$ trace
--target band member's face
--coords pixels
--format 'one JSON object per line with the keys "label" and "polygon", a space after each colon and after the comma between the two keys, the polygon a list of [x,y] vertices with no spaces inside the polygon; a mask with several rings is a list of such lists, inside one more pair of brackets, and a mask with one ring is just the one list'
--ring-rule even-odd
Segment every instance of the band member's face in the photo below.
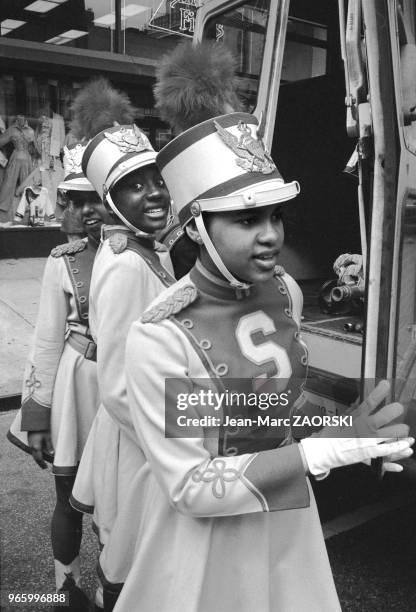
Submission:
{"label": "band member's face", "polygon": [[158,169],[154,164],[136,170],[120,180],[111,190],[111,196],[116,207],[127,220],[135,227],[145,232],[152,234],[166,226],[170,205],[170,196]]}
{"label": "band member's face", "polygon": [[100,238],[101,226],[104,224],[111,224],[113,221],[109,214],[109,213],[98,194],[94,191],[87,191],[85,192],[81,192],[74,197],[73,200],[74,209],[79,211],[84,231],[98,239]]}
{"label": "band member's face", "polygon": [[[273,275],[275,266],[284,241],[284,232],[282,220],[281,205],[258,207],[256,209],[206,214],[206,223],[208,232],[213,243],[226,267],[237,279],[251,283],[262,282],[270,279]],[[201,260],[209,270],[218,275],[218,270],[204,247],[201,252]]]}

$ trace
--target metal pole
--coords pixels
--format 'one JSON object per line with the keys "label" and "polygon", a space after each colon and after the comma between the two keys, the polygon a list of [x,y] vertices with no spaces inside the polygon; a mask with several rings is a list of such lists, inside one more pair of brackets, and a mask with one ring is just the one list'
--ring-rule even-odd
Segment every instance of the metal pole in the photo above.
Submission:
{"label": "metal pole", "polygon": [[115,0],[115,8],[114,6],[115,14],[115,20],[114,43],[114,52],[121,54],[123,53],[122,36],[122,29],[121,8],[121,4],[122,0]]}

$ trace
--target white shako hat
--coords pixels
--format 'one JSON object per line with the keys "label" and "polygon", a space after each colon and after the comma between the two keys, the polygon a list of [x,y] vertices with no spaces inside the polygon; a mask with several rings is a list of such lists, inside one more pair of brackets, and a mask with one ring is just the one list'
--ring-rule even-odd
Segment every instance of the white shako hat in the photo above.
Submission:
{"label": "white shako hat", "polygon": [[136,233],[143,233],[140,229],[133,226],[118,210],[111,196],[110,190],[121,179],[135,170],[148,165],[155,164],[156,154],[145,133],[134,124],[132,125],[118,125],[102,131],[92,138],[86,147],[82,159],[82,169],[102,199],[106,199],[111,208],[127,227]]}
{"label": "white shako hat", "polygon": [[166,145],[158,154],[156,160],[173,201],[175,209],[183,227],[194,217],[200,235],[214,263],[225,278],[236,288],[246,289],[249,285],[235,279],[223,263],[206,230],[202,216],[202,212],[219,212],[248,209],[277,204],[293,199],[301,191],[298,182],[285,183],[271,157],[257,133],[259,126],[257,118],[252,114],[236,112],[207,120],[187,130]]}
{"label": "white shako hat", "polygon": [[64,156],[63,160],[64,170],[64,181],[58,185],[58,190],[69,191],[95,191],[94,187],[86,177],[82,171],[81,162],[83,154],[86,146],[78,143],[64,148]]}

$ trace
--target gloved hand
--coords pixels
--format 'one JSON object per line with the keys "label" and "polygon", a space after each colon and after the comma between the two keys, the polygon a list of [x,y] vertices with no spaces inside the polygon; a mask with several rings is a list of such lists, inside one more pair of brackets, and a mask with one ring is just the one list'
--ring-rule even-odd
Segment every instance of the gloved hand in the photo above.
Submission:
{"label": "gloved hand", "polygon": [[380,457],[386,458],[385,471],[401,471],[401,467],[395,461],[410,456],[413,452],[410,447],[415,441],[411,438],[407,438],[409,431],[408,426],[402,423],[390,424],[404,413],[402,405],[396,402],[385,406],[376,413],[371,414],[375,409],[386,397],[391,389],[388,381],[382,381],[377,386],[360,405],[354,413],[352,427],[325,427],[318,433],[300,441],[310,474],[320,476],[335,468],[365,461]]}
{"label": "gloved hand", "polygon": [[52,443],[50,430],[44,430],[42,431],[28,431],[28,444],[31,450],[32,457],[35,461],[42,469],[46,469],[47,465],[43,457],[43,451],[52,455],[54,451]]}

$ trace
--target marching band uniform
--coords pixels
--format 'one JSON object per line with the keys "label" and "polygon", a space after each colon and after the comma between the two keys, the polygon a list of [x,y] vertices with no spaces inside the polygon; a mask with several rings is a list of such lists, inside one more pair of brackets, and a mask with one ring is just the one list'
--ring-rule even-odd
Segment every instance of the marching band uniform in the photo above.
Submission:
{"label": "marching band uniform", "polygon": [[[170,437],[164,426],[176,404],[165,386],[166,379],[176,379],[179,391],[186,394],[198,388],[224,390],[222,377],[273,382],[275,374],[267,348],[278,347],[277,376],[304,380],[308,355],[299,333],[303,297],[295,281],[278,266],[271,282],[250,286],[225,276],[223,281],[204,268],[199,260],[190,273],[164,292],[131,328],[126,349],[126,376],[131,416],[144,461],[131,483],[130,490],[107,545],[99,558],[103,578],[115,584],[125,582],[114,610],[120,612],[129,610],[183,612],[282,610],[333,612],[339,608],[316,507],[299,448],[289,428],[279,439],[269,428],[199,427],[194,437]],[[210,120],[176,138],[158,154],[158,165],[175,201],[181,204],[179,216],[183,224],[189,221],[192,204],[202,192],[210,194],[204,202],[232,200],[236,208],[244,208],[244,198],[267,197],[274,203],[294,198],[298,190],[297,183],[285,184],[263,152],[262,158],[268,174],[237,165],[235,156],[220,139]],[[237,329],[249,322],[251,332],[262,331],[267,321],[265,352],[257,360],[248,358],[242,351]],[[256,119],[243,113],[216,118],[221,127],[234,130],[257,127]],[[191,408],[183,413],[188,417],[202,417],[204,408]],[[198,172],[199,153],[211,162]],[[188,146],[193,148],[192,161],[188,154]]]}
{"label": "marching band uniform", "polygon": [[118,126],[97,135],[87,146],[83,162],[86,174],[102,196],[106,197],[116,216],[121,219],[123,225],[105,227],[93,272],[90,301],[90,318],[91,332],[97,343],[98,380],[102,404],[97,415],[86,446],[71,498],[72,505],[81,511],[94,513],[94,520],[101,544],[106,543],[114,523],[119,507],[132,478],[142,463],[142,454],[137,446],[128,408],[124,369],[125,340],[131,323],[140,316],[151,301],[167,286],[175,282],[170,273],[167,252],[161,254],[161,259],[156,251],[156,244],[153,237],[132,226],[117,209],[117,202],[113,202],[110,191],[114,184],[132,171],[154,164],[156,155],[147,138],[136,126]]}
{"label": "marching band uniform", "polygon": [[[178,612],[282,610],[333,612],[339,608],[313,494],[307,481],[297,445],[278,446],[276,438],[266,439],[262,430],[249,432],[249,447],[231,426],[220,438],[214,431],[201,433],[199,439],[165,438],[165,379],[173,378],[185,381],[180,392],[191,393],[194,381],[221,376],[256,379],[265,369],[242,359],[235,333],[239,320],[265,312],[280,332],[270,335],[289,355],[294,377],[305,376],[306,351],[299,337],[300,314],[302,306],[300,290],[288,274],[277,275],[271,285],[239,299],[234,289],[216,280],[198,264],[190,274],[173,287],[168,300],[167,291],[131,330],[127,347],[128,384],[133,420],[146,460],[131,487],[132,494],[124,516],[124,525],[138,525],[134,562],[115,609],[120,612],[133,609]],[[157,320],[167,303],[180,304],[187,293],[195,294],[195,301],[169,317]],[[199,415],[188,410],[185,415],[192,417]],[[126,544],[120,539],[120,554]],[[100,561],[105,566],[105,548]],[[287,571],[287,567],[296,567],[296,573]],[[223,563],[232,556],[236,561]]]}
{"label": "marching band uniform", "polygon": [[96,379],[95,346],[89,333],[88,322],[88,299],[90,279],[94,258],[98,244],[92,237],[54,247],[47,261],[44,274],[33,348],[26,366],[22,396],[22,406],[8,434],[9,440],[28,452],[27,431],[39,431],[51,429],[54,450],[52,472],[57,475],[74,475],[94,417],[98,407],[98,389]]}
{"label": "marching band uniform", "polygon": [[[69,504],[69,495],[86,440],[99,405],[99,400],[96,369],[96,346],[89,332],[89,288],[93,264],[98,244],[97,240],[90,234],[87,238],[60,245],[52,250],[46,264],[32,350],[26,366],[22,395],[22,405],[8,433],[9,440],[27,452],[31,452],[28,442],[28,432],[51,432],[53,453],[43,452],[43,458],[52,463],[52,472],[56,477],[57,503],[52,520],[52,544],[55,560],[56,589],[68,588],[67,577],[71,578],[77,588],[80,582],[79,550],[82,532],[82,515],[74,511]],[[58,187],[65,191],[94,193],[94,188],[81,172],[80,161],[84,147],[78,144],[65,151],[64,161],[66,173],[65,181]],[[76,609],[83,610],[80,606],[89,604],[86,597],[79,589],[76,593]]]}
{"label": "marching band uniform", "polygon": [[97,342],[98,348],[97,356],[100,393],[102,404],[96,418],[83,456],[71,499],[72,505],[81,511],[93,513],[101,544],[106,543],[117,513],[119,496],[128,485],[137,468],[137,461],[141,462],[140,453],[136,462],[137,445],[130,440],[133,430],[128,409],[124,370],[125,341],[131,323],[143,312],[148,305],[173,279],[169,272],[160,262],[152,240],[138,236],[123,226],[107,226],[103,232],[103,242],[98,253],[91,286],[90,330]]}

